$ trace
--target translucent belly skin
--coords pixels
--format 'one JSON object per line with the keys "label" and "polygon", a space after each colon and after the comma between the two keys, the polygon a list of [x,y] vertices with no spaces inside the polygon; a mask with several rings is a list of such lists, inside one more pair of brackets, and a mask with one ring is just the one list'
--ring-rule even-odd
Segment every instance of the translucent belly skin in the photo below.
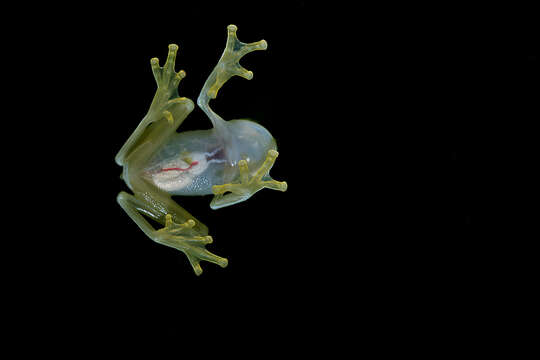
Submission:
{"label": "translucent belly skin", "polygon": [[268,151],[272,149],[276,150],[276,143],[271,134],[263,126],[248,120],[232,120],[227,122],[226,134],[218,134],[216,129],[189,131],[175,134],[150,161],[150,166],[146,168],[145,177],[154,183],[159,188],[173,195],[201,195],[212,194],[212,185],[236,182],[239,176],[237,162],[243,159],[247,161],[250,169],[258,169],[264,161]]}

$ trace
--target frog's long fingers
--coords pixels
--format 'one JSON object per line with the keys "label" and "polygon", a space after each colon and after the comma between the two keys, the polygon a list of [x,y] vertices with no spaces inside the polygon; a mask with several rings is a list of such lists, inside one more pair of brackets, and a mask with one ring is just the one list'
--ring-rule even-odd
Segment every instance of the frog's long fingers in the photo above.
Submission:
{"label": "frog's long fingers", "polygon": [[177,228],[190,228],[194,227],[195,223],[196,222],[192,219],[187,220],[185,223],[181,224],[176,223],[173,219],[172,214],[166,214],[165,219],[165,229],[166,227],[168,231],[169,230]]}
{"label": "frog's long fingers", "polygon": [[224,268],[228,265],[228,260],[225,258],[223,258],[214,254],[203,248],[197,248],[194,252],[197,257],[201,260],[202,260],[214,263]]}
{"label": "frog's long fingers", "polygon": [[185,243],[194,246],[198,246],[210,244],[213,242],[213,238],[210,236],[196,236],[196,237],[185,239],[184,240]]}
{"label": "frog's long fingers", "polygon": [[[238,40],[236,33],[237,29],[236,25],[230,25],[227,27],[228,33],[227,44],[222,59],[226,58],[232,60],[228,68],[225,68],[228,72],[226,79],[230,78],[231,76],[238,75],[250,81],[253,77],[253,72],[243,68],[238,61],[245,55],[256,50],[263,50],[267,49],[267,43],[264,39],[257,42],[249,43],[244,43]],[[221,85],[214,90],[217,95],[217,91]]]}
{"label": "frog's long fingers", "polygon": [[187,253],[185,253],[194,271],[197,276],[201,275],[203,271],[200,265],[200,260],[195,257],[186,252]]}
{"label": "frog's long fingers", "polygon": [[176,224],[172,226],[166,228],[166,230],[169,234],[174,235],[191,235],[196,234],[191,230],[195,225],[195,221],[191,219],[186,222],[187,223],[180,224]]}
{"label": "frog's long fingers", "polygon": [[259,40],[261,41],[246,44],[239,42],[243,45],[242,46],[238,52],[239,56],[243,56],[248,53],[258,50],[266,50],[267,48],[267,42],[264,40]]}
{"label": "frog's long fingers", "polygon": [[214,195],[218,195],[223,194],[227,192],[233,192],[238,189],[239,185],[240,184],[225,184],[221,185],[215,185],[212,187],[212,191]]}
{"label": "frog's long fingers", "polygon": [[178,49],[178,45],[174,44],[170,44],[168,47],[169,50],[167,58],[163,68],[164,72],[168,75],[169,75],[174,72],[175,62],[176,56]]}
{"label": "frog's long fingers", "polygon": [[[246,69],[240,65],[238,64],[237,64],[233,66],[231,72],[234,76],[235,75],[242,77],[247,80],[251,80],[253,77],[253,72]],[[217,90],[216,93],[217,95]]]}
{"label": "frog's long fingers", "polygon": [[160,67],[159,63],[159,59],[155,57],[150,60],[151,64],[152,71],[158,87],[163,88],[176,89],[181,80],[186,76],[185,71],[181,70],[177,73],[175,71],[175,65],[176,57],[178,49],[178,45],[174,44],[169,44],[169,50],[168,55],[165,63],[163,67]]}
{"label": "frog's long fingers", "polygon": [[269,172],[275,162],[276,159],[279,153],[275,150],[269,150],[266,158],[264,162],[261,166],[256,172],[253,176],[253,179],[258,182]]}
{"label": "frog's long fingers", "polygon": [[239,170],[240,176],[240,180],[242,184],[247,184],[249,181],[249,172],[248,165],[246,160],[240,160],[238,163]]}
{"label": "frog's long fingers", "polygon": [[277,150],[270,150],[265,160],[261,166],[251,178],[250,176],[247,162],[241,159],[238,163],[241,183],[217,185],[212,187],[212,191],[216,195],[211,202],[210,207],[213,209],[217,209],[235,204],[242,201],[246,200],[255,193],[263,188],[267,188],[282,191],[287,191],[287,183],[273,180],[268,174],[274,163],[278,155]]}
{"label": "frog's long fingers", "polygon": [[245,55],[256,50],[265,50],[267,47],[267,42],[263,40],[256,42],[247,44],[238,40],[236,33],[238,28],[232,24],[227,27],[228,34],[226,47],[218,65],[221,63],[222,67],[216,66],[217,72],[216,82],[211,87],[207,93],[210,98],[215,98],[219,89],[229,78],[235,75],[240,76],[248,80],[253,79],[253,73],[240,65],[239,60]]}
{"label": "frog's long fingers", "polygon": [[260,183],[262,187],[263,187],[274,190],[283,191],[283,192],[286,191],[288,186],[286,182],[281,182],[274,180],[270,180],[268,181],[263,181]]}
{"label": "frog's long fingers", "polygon": [[228,265],[228,260],[213,254],[204,248],[199,248],[195,247],[185,252],[185,253],[190,263],[191,264],[196,275],[200,275],[203,271],[200,265],[200,261],[202,260],[214,263],[224,268]]}
{"label": "frog's long fingers", "polygon": [[162,74],[162,70],[160,66],[159,65],[159,59],[156,57],[155,57],[150,60],[152,70],[155,80],[158,85],[161,83]]}
{"label": "frog's long fingers", "polygon": [[257,42],[249,43],[244,43],[240,41],[237,37],[236,33],[238,29],[236,25],[231,24],[227,26],[228,36],[226,46],[226,50],[228,50],[235,53],[238,60],[244,55],[253,51],[260,50],[267,50],[267,43],[264,39]]}
{"label": "frog's long fingers", "polygon": [[249,80],[253,78],[253,72],[242,67],[239,62],[244,55],[257,50],[265,50],[267,47],[267,42],[264,40],[252,43],[244,43],[238,40],[236,33],[238,28],[234,25],[229,25],[227,28],[228,35],[225,49],[218,63],[206,81],[200,94],[197,102],[204,110],[207,106],[210,99],[215,99],[219,90],[232,76],[240,76]]}
{"label": "frog's long fingers", "polygon": [[174,44],[169,44],[169,51],[167,59],[165,64],[163,68],[165,75],[171,82],[170,86],[172,89],[176,89],[181,81],[186,75],[185,70],[180,70],[177,74],[175,71],[175,62],[178,49],[178,45]]}
{"label": "frog's long fingers", "polygon": [[186,75],[185,71],[184,70],[180,70],[174,77],[172,80],[171,84],[173,88],[179,87],[178,86],[180,82]]}

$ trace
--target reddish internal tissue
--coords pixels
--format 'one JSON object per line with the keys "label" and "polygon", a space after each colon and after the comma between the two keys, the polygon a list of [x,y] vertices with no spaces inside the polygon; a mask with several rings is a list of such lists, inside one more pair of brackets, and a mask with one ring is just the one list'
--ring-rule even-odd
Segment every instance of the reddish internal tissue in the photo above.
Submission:
{"label": "reddish internal tissue", "polygon": [[184,168],[176,167],[168,168],[164,168],[158,171],[158,173],[169,171],[185,171],[189,170],[194,166],[198,164],[198,161],[194,161],[188,166],[190,167]]}

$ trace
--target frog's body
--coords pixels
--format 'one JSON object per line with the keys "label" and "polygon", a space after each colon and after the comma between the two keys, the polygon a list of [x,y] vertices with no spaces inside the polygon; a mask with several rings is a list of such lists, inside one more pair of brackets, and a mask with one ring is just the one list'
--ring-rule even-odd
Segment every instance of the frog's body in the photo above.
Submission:
{"label": "frog's body", "polygon": [[251,168],[258,169],[264,161],[269,150],[276,150],[275,141],[270,133],[262,126],[249,120],[231,120],[226,123],[227,129],[231,136],[227,145],[215,129],[190,131],[174,134],[170,139],[149,162],[144,174],[156,186],[172,195],[203,195],[212,194],[212,186],[233,182],[239,176],[237,164],[240,160],[245,159]]}
{"label": "frog's body", "polygon": [[[227,266],[227,260],[207,251],[204,246],[212,242],[207,228],[173,200],[170,195],[216,195],[209,206],[216,209],[243,201],[262,188],[286,191],[286,183],[273,180],[268,174],[278,154],[274,138],[263,126],[248,120],[224,120],[211,110],[208,104],[210,99],[215,98],[219,89],[231,76],[236,75],[251,79],[253,74],[240,66],[238,62],[243,55],[255,50],[265,50],[267,45],[264,40],[249,44],[241,43],[236,37],[236,26],[229,25],[227,46],[220,60],[201,90],[197,103],[210,119],[213,125],[213,129],[189,131],[177,133],[176,130],[195,107],[190,99],[178,97],[177,86],[185,75],[183,71],[176,73],[174,69],[178,45],[169,45],[169,54],[165,64],[161,69],[156,58],[151,60],[152,68],[158,87],[150,110],[116,156],[116,162],[123,167],[123,177],[134,196],[122,191],[118,196],[118,202],[126,212],[153,241],[184,251],[196,274],[201,274],[200,260],[210,261],[223,266]],[[155,230],[145,218],[143,214],[164,225],[163,229]]]}

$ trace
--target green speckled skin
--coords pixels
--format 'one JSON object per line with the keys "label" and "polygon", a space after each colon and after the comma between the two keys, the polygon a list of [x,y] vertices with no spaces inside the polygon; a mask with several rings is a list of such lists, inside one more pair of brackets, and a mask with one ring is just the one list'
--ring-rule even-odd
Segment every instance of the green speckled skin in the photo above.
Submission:
{"label": "green speckled skin", "polygon": [[[208,228],[173,200],[171,195],[201,195],[211,193],[215,195],[210,205],[216,209],[246,200],[262,188],[285,191],[288,184],[271,179],[269,172],[278,154],[275,141],[268,131],[258,124],[245,120],[225,121],[210,108],[209,101],[217,96],[218,91],[227,80],[235,75],[250,79],[254,75],[239,64],[240,57],[253,51],[266,49],[267,45],[264,40],[248,44],[240,42],[236,36],[236,26],[229,24],[227,43],[222,56],[205,83],[196,103],[207,115],[213,124],[213,129],[177,133],[178,128],[195,107],[193,100],[178,95],[178,85],[185,75],[184,71],[175,72],[175,62],[178,46],[171,43],[166,63],[160,68],[158,58],[151,59],[151,66],[157,85],[157,90],[148,112],[116,156],[115,160],[123,169],[123,178],[133,193],[120,192],[117,198],[119,204],[148,237],[159,243],[183,251],[198,276],[203,272],[199,261],[204,260],[226,267],[227,259],[217,256],[206,250],[205,246],[213,241],[208,234]],[[161,229],[155,230],[145,217],[149,217],[163,225]]]}

